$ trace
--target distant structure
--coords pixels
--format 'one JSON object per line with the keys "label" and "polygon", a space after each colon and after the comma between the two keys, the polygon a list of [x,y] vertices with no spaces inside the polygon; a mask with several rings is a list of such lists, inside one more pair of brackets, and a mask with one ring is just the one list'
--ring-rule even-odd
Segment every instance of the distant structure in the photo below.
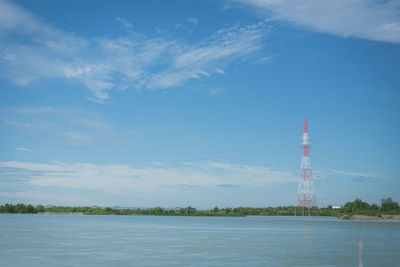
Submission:
{"label": "distant structure", "polygon": [[299,178],[298,190],[295,211],[295,217],[297,214],[297,207],[302,207],[302,215],[305,216],[305,209],[308,208],[308,215],[311,216],[311,210],[314,206],[318,216],[318,210],[316,202],[316,195],[314,189],[314,183],[313,179],[311,166],[310,162],[309,153],[310,142],[308,134],[308,122],[306,118],[304,118],[302,130],[302,160],[300,173]]}

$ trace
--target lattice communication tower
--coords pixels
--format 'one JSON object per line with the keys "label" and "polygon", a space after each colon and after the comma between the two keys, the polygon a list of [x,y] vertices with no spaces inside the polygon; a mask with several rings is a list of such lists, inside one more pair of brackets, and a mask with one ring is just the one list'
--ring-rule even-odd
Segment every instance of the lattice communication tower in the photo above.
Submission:
{"label": "lattice communication tower", "polygon": [[318,210],[316,202],[316,196],[314,188],[314,184],[312,172],[309,155],[310,141],[308,127],[308,122],[306,118],[304,118],[302,130],[302,160],[300,173],[299,178],[298,190],[295,211],[295,217],[297,214],[297,207],[301,207],[303,217],[305,214],[305,209],[308,208],[308,215],[310,216],[312,207],[315,207],[316,213],[318,216]]}

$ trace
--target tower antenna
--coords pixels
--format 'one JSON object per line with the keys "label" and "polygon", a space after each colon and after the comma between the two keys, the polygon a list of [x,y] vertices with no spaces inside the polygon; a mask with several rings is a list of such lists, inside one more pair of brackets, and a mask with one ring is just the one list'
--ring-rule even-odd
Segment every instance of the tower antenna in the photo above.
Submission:
{"label": "tower antenna", "polygon": [[299,179],[297,198],[295,210],[295,217],[297,214],[297,207],[302,207],[302,215],[305,216],[305,209],[308,208],[308,215],[311,216],[311,209],[316,206],[316,212],[318,216],[318,208],[316,202],[316,196],[314,188],[314,184],[311,167],[309,155],[310,141],[308,128],[309,128],[307,119],[304,118],[302,130],[302,160]]}

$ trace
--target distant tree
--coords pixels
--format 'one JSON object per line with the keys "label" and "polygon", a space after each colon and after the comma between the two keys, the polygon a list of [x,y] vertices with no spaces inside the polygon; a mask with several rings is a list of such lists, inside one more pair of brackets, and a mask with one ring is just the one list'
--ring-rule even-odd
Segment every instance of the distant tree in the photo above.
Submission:
{"label": "distant tree", "polygon": [[185,209],[185,213],[191,215],[195,214],[197,210],[194,208],[190,206],[186,208]]}
{"label": "distant tree", "polygon": [[152,210],[152,214],[158,215],[162,215],[164,211],[162,208],[158,207]]}
{"label": "distant tree", "polygon": [[36,209],[30,204],[26,206],[26,212],[29,213],[37,213]]}
{"label": "distant tree", "polygon": [[399,206],[397,202],[392,201],[392,199],[393,198],[389,197],[385,199],[382,199],[381,202],[381,207],[382,211],[395,210],[399,209]]}
{"label": "distant tree", "polygon": [[344,211],[347,213],[353,213],[362,210],[368,210],[369,208],[369,204],[366,202],[364,202],[360,199],[356,199],[355,201],[351,202],[347,202],[344,206]]}
{"label": "distant tree", "polygon": [[376,204],[371,204],[370,207],[371,210],[379,210],[379,206]]}
{"label": "distant tree", "polygon": [[36,207],[36,211],[39,213],[43,213],[45,210],[43,205],[39,205],[37,206]]}
{"label": "distant tree", "polygon": [[113,212],[113,209],[109,207],[106,207],[104,210],[105,212],[109,214]]}
{"label": "distant tree", "polygon": [[170,215],[174,215],[176,213],[175,210],[172,209],[168,211],[169,216]]}
{"label": "distant tree", "polygon": [[15,209],[16,213],[27,213],[27,208],[25,204],[19,203],[15,206]]}
{"label": "distant tree", "polygon": [[15,209],[14,205],[10,204],[5,204],[5,212],[8,213],[14,213],[16,212]]}

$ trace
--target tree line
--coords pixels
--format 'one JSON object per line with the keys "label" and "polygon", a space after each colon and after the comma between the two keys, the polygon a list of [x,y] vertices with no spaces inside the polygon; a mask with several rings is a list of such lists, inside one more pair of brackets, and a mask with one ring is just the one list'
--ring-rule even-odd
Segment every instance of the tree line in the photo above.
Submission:
{"label": "tree line", "polygon": [[[153,215],[176,216],[265,216],[293,216],[295,211],[295,206],[285,206],[257,208],[251,207],[221,208],[215,207],[212,209],[199,210],[190,206],[185,208],[167,209],[159,207],[153,208],[136,208],[128,209],[105,207],[78,207],[58,206],[28,205],[20,203],[15,205],[11,204],[5,204],[0,206],[0,213],[77,213],[91,215]],[[320,216],[331,216],[340,217],[344,215],[363,215],[380,216],[384,214],[393,215],[397,214],[400,215],[400,208],[398,203],[393,201],[390,197],[381,200],[381,205],[374,204],[370,204],[359,199],[352,202],[347,202],[343,207],[337,208],[330,206],[318,210]],[[300,215],[298,207],[297,209],[297,215]]]}

